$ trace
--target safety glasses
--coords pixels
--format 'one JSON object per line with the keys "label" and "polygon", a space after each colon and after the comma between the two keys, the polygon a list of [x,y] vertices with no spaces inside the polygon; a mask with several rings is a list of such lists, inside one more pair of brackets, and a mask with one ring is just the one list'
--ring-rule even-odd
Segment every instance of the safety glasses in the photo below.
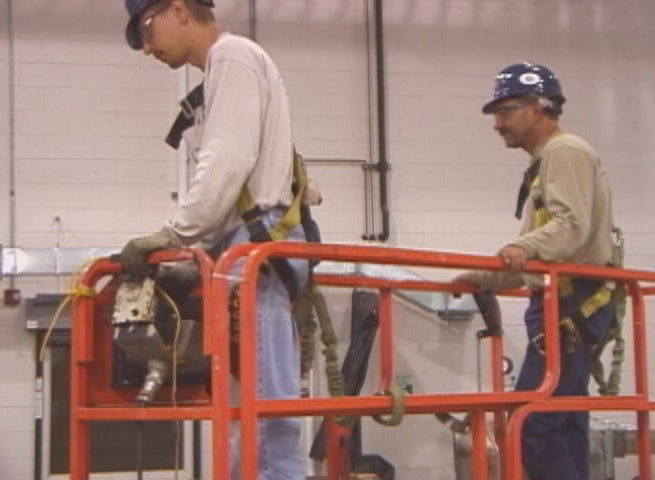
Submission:
{"label": "safety glasses", "polygon": [[518,102],[501,106],[496,106],[492,111],[493,114],[501,117],[505,117],[509,115],[513,112],[522,108],[532,103],[532,101],[522,101]]}
{"label": "safety glasses", "polygon": [[167,0],[160,3],[157,9],[156,7],[148,16],[143,16],[139,22],[138,27],[138,33],[141,40],[143,44],[149,43],[151,40],[152,30],[151,26],[153,21],[156,16],[164,12],[170,5],[170,1]]}

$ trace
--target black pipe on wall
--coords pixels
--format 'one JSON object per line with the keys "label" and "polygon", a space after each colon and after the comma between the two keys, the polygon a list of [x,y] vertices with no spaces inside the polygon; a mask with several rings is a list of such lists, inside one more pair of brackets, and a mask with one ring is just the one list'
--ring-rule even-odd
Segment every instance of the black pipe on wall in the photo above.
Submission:
{"label": "black pipe on wall", "polygon": [[257,28],[256,5],[256,0],[249,0],[249,36],[251,40],[256,41],[257,39]]}
{"label": "black pipe on wall", "polygon": [[[34,480],[41,480],[42,476],[42,460],[43,417],[42,412],[44,399],[43,398],[43,363],[38,354],[42,341],[42,334],[36,334],[36,347],[37,357],[35,363],[35,389],[35,402],[41,402],[41,407],[35,404],[34,429],[35,427],[34,440],[34,467],[33,476]],[[38,394],[40,390],[41,395]]]}
{"label": "black pipe on wall", "polygon": [[193,442],[192,440],[193,448],[192,450],[193,454],[192,462],[193,478],[194,480],[198,480],[201,478],[202,470],[202,460],[201,449],[202,445],[201,422],[198,420],[194,420],[192,424],[192,434]]}
{"label": "black pipe on wall", "polygon": [[388,196],[387,173],[390,168],[387,158],[387,137],[386,133],[387,125],[386,102],[385,76],[384,45],[383,12],[383,0],[375,0],[374,7],[375,27],[376,71],[377,95],[378,137],[378,148],[379,158],[374,167],[378,172],[379,177],[380,201],[380,205],[382,220],[382,231],[376,238],[381,241],[387,241],[390,235],[390,218],[388,202]]}

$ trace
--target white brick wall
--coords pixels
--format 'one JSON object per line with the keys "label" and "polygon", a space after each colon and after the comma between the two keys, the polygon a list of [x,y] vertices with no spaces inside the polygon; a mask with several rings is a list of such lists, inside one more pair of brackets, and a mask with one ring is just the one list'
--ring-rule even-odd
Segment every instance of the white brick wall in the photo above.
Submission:
{"label": "white brick wall", "polygon": [[[385,0],[385,8],[391,244],[489,254],[514,237],[518,224],[513,218],[515,191],[528,157],[523,152],[508,152],[479,108],[492,91],[494,74],[507,64],[526,59],[544,63],[559,73],[567,99],[562,125],[586,137],[602,155],[614,188],[616,217],[626,234],[629,266],[655,269],[655,168],[650,161],[655,154],[655,93],[653,57],[655,4],[650,0],[617,0],[539,2],[528,0]],[[120,246],[131,236],[156,229],[169,216],[173,206],[170,193],[178,188],[176,154],[161,142],[174,116],[182,76],[129,49],[123,39],[125,16],[121,2],[62,0],[55,2],[14,2],[16,97],[16,243],[24,247]],[[280,66],[290,93],[297,147],[308,158],[370,160],[365,0],[258,0],[258,38]],[[397,303],[397,367],[413,375],[417,388],[475,388],[475,323],[448,327]],[[6,373],[0,378],[0,478],[27,478],[31,475],[32,427],[33,338],[24,332],[20,311],[1,308],[0,356]],[[452,479],[450,435],[435,423],[410,418],[398,432],[366,426],[365,452],[384,454],[395,462],[399,479]],[[309,170],[323,188],[325,204],[315,211],[326,241],[359,242],[364,231],[363,177],[360,166],[312,164]],[[6,27],[8,0],[0,2],[0,245],[9,242],[8,40]],[[502,302],[508,329],[505,348],[518,364],[525,343],[521,322],[522,302]],[[220,0],[216,13],[233,32],[248,32],[248,1]],[[62,291],[66,279],[18,278],[17,283],[24,293]],[[424,447],[405,451],[398,448],[398,436],[422,435]],[[347,306],[333,302],[342,337],[347,338]],[[634,460],[621,465],[625,478],[636,474]],[[633,388],[626,370],[626,389]]]}
{"label": "white brick wall", "polygon": [[3,307],[0,311],[0,364],[4,365],[1,382],[0,401],[0,478],[32,478],[34,447],[34,411],[33,407],[34,389],[35,354],[34,349],[35,339],[21,328],[22,309],[9,309]]}

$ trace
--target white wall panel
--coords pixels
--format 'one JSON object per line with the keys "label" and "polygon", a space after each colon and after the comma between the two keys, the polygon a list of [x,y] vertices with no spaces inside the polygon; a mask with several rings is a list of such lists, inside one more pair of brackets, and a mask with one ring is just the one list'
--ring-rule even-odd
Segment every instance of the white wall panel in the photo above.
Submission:
{"label": "white wall panel", "polygon": [[367,35],[364,26],[365,10],[363,1],[333,0],[306,1],[302,0],[287,0],[282,3],[270,0],[259,0],[257,4],[258,26],[257,38],[264,45],[283,72],[288,89],[292,107],[296,140],[299,149],[307,158],[369,159],[368,113]]}

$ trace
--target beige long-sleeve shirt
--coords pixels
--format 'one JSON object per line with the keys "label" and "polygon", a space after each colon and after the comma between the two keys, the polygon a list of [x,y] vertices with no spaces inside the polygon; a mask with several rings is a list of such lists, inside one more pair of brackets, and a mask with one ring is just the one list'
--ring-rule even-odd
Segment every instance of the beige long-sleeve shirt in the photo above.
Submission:
{"label": "beige long-sleeve shirt", "polygon": [[264,210],[277,205],[287,206],[291,203],[292,157],[293,150],[289,102],[280,73],[271,59],[261,47],[246,38],[223,32],[209,51],[204,72],[204,120],[196,132],[199,145],[194,145],[196,166],[185,200],[179,204],[169,226],[185,245],[200,241],[204,244],[213,245],[242,222],[236,203],[243,185],[247,184],[254,201]]}
{"label": "beige long-sleeve shirt", "polygon": [[[528,252],[529,258],[552,262],[583,263],[604,265],[611,260],[613,219],[611,193],[606,173],[597,154],[588,143],[576,135],[559,131],[537,148],[531,160],[531,164],[540,159],[540,181],[533,185],[523,209],[523,225],[518,238],[510,243],[520,246]],[[480,285],[495,289],[518,287],[525,283],[530,289],[539,289],[543,284],[542,276],[487,272],[480,274]],[[541,197],[550,218],[544,226],[535,226],[535,214],[534,199]]]}

